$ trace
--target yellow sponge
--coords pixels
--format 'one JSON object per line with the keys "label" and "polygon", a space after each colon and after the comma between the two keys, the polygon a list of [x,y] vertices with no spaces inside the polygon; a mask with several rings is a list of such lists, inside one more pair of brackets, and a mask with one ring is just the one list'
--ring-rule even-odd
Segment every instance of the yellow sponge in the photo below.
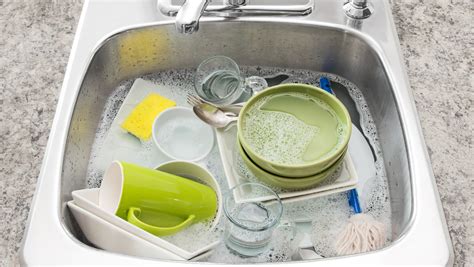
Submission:
{"label": "yellow sponge", "polygon": [[125,120],[121,125],[123,129],[137,137],[142,140],[148,140],[152,133],[152,125],[154,120],[156,116],[166,109],[177,105],[175,102],[159,95],[155,93],[151,93],[135,107]]}

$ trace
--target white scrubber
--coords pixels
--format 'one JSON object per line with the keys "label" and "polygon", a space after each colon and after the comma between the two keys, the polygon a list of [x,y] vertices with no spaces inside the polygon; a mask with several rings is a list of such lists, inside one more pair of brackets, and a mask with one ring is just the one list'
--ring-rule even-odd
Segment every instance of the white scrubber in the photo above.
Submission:
{"label": "white scrubber", "polygon": [[360,213],[351,217],[349,223],[341,233],[337,239],[335,244],[335,248],[338,255],[345,255],[366,252],[376,250],[382,248],[386,239],[384,224],[377,221],[370,215]]}

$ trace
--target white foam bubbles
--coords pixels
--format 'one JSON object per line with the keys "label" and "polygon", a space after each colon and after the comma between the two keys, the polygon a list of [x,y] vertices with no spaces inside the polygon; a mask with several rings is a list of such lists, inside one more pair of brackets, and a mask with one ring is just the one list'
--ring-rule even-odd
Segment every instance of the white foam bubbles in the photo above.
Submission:
{"label": "white foam bubbles", "polygon": [[[266,111],[259,110],[257,103],[254,109],[250,110],[245,119],[244,124],[244,135],[249,144],[254,150],[258,154],[269,161],[282,164],[301,164],[306,162],[303,159],[303,155],[310,142],[318,132],[318,128],[307,124],[296,118],[292,115],[287,113]],[[263,98],[262,101],[263,104],[267,99]]]}

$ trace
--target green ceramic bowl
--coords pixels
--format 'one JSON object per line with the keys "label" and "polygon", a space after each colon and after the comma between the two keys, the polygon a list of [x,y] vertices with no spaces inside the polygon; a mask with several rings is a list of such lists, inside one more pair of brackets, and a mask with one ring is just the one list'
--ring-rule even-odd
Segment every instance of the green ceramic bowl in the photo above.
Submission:
{"label": "green ceramic bowl", "polygon": [[280,188],[287,189],[303,189],[313,187],[319,184],[324,181],[337,170],[344,160],[345,152],[342,157],[326,170],[319,174],[307,177],[299,178],[298,179],[278,176],[268,172],[258,167],[249,157],[245,152],[243,148],[239,142],[238,142],[237,146],[244,162],[251,172],[259,179],[267,184]]}
{"label": "green ceramic bowl", "polygon": [[[283,84],[266,89],[258,94],[254,95],[245,105],[240,112],[238,124],[238,138],[243,148],[251,160],[258,166],[266,171],[282,177],[308,177],[322,172],[336,163],[347,149],[352,129],[350,115],[345,107],[336,97],[320,88],[308,85],[300,84]],[[332,109],[339,120],[345,127],[341,144],[331,153],[315,159],[304,164],[287,165],[274,162],[266,159],[252,148],[249,143],[245,138],[243,133],[244,129],[244,123],[246,114],[255,103],[264,97],[274,95],[280,95],[287,93],[304,93],[320,100],[327,104]],[[301,106],[294,107],[301,112]],[[310,117],[306,113],[302,112],[306,117]],[[334,135],[338,134],[334,130]]]}

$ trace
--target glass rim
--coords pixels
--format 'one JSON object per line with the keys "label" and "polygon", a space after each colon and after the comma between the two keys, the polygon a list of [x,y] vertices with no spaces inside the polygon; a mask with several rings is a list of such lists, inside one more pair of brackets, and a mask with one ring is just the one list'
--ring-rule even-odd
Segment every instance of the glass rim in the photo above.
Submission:
{"label": "glass rim", "polygon": [[[242,73],[239,66],[236,61],[231,58],[227,56],[221,55],[215,55],[205,59],[200,63],[196,69],[196,73],[194,76],[194,87],[195,91],[198,95],[200,97],[205,100],[213,103],[217,105],[223,105],[230,104],[234,102],[238,99],[240,95],[235,93],[238,90],[245,90],[245,79],[242,77]],[[239,78],[239,86],[231,93],[227,96],[219,100],[212,100],[207,97],[202,91],[201,76],[200,78],[198,74],[201,70],[204,65],[214,60],[219,60],[219,59],[223,60],[230,64],[235,72]]]}
{"label": "glass rim", "polygon": [[[242,183],[235,186],[231,188],[224,198],[223,209],[227,219],[236,225],[246,230],[257,232],[266,230],[271,228],[277,224],[282,216],[283,212],[283,204],[280,198],[277,193],[270,188],[262,184],[253,182],[245,182],[247,183]],[[268,200],[262,202],[276,201],[276,203],[279,207],[276,214],[275,218],[268,223],[262,226],[254,227],[250,227],[241,223],[237,220],[231,215],[228,209],[228,202],[230,198],[234,198],[233,193],[235,189],[245,186],[257,186],[262,188],[272,193],[276,198]]]}
{"label": "glass rim", "polygon": [[232,64],[234,68],[235,67],[240,77],[241,73],[240,68],[238,64],[231,58],[227,56],[221,55],[215,55],[210,57],[209,57],[202,61],[198,66],[196,70],[198,70],[205,64],[211,61],[211,60],[220,59],[218,58],[224,59],[231,63],[231,66]]}

